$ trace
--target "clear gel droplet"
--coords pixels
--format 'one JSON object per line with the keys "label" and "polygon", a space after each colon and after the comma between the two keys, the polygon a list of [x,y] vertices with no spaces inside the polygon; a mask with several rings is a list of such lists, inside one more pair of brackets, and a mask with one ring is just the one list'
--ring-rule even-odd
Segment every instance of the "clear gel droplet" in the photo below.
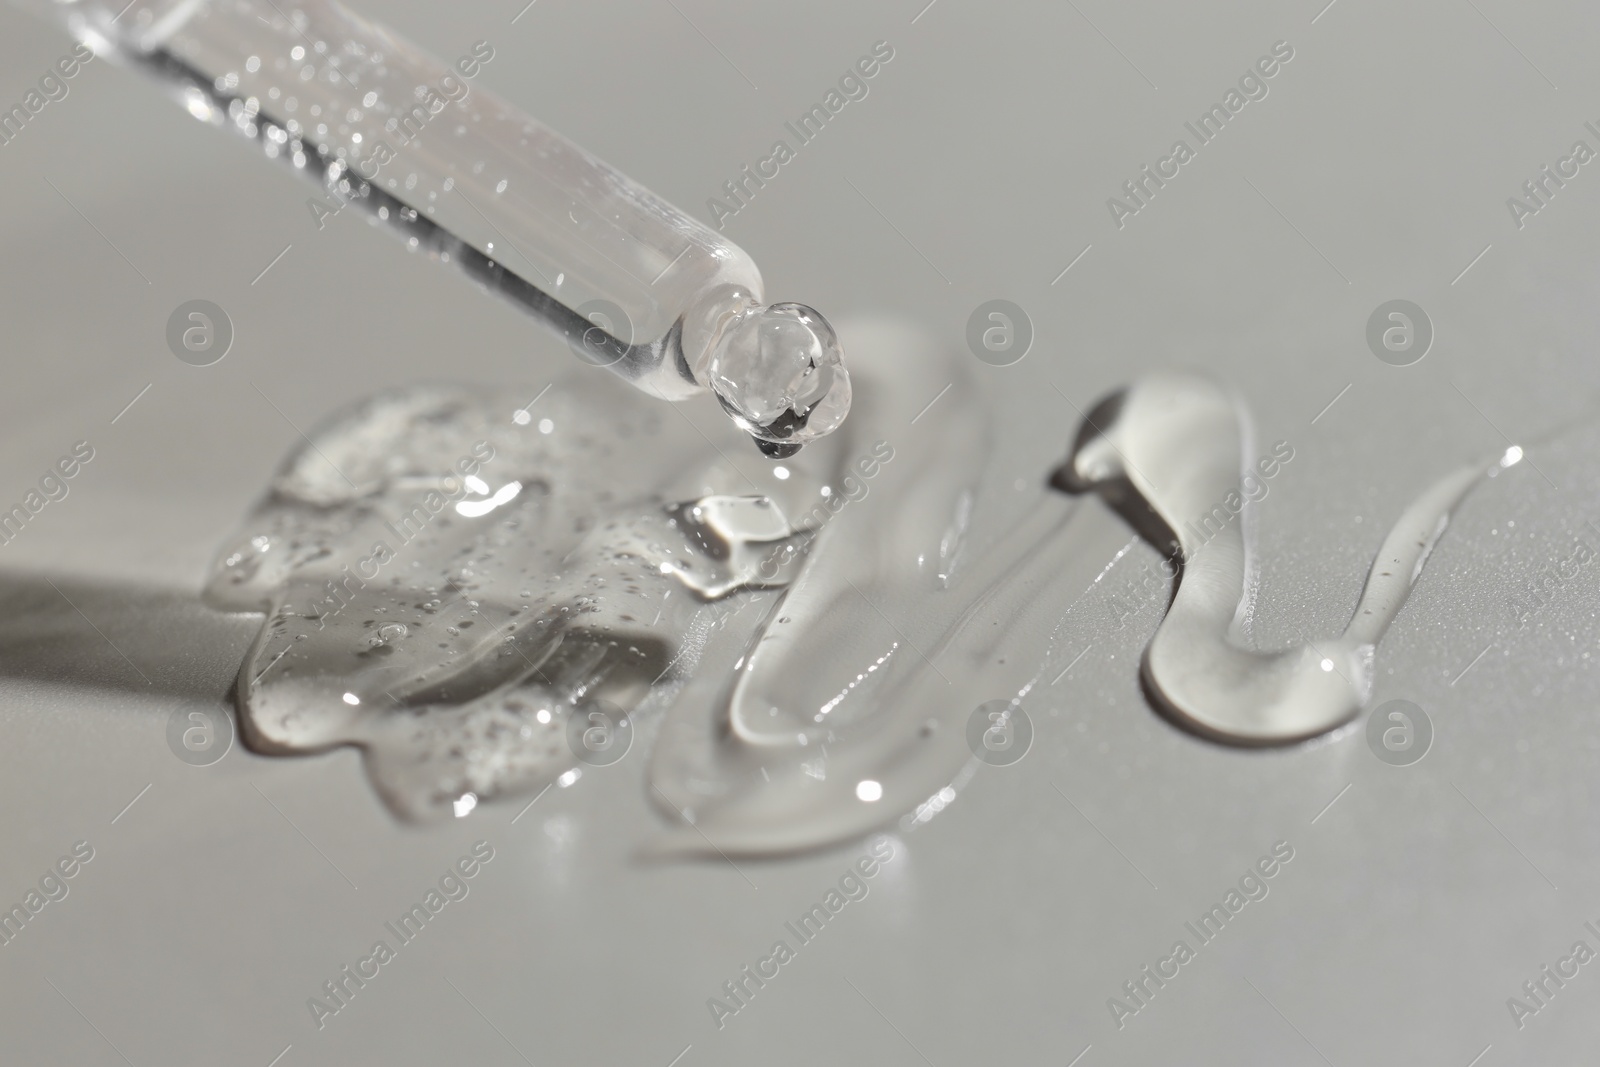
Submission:
{"label": "clear gel droplet", "polygon": [[836,430],[845,419],[851,404],[851,382],[843,363],[842,350],[832,326],[817,311],[799,303],[779,303],[765,307],[753,306],[734,317],[723,329],[709,364],[710,385],[735,423],[757,440],[767,455],[781,458],[794,453],[800,446]]}

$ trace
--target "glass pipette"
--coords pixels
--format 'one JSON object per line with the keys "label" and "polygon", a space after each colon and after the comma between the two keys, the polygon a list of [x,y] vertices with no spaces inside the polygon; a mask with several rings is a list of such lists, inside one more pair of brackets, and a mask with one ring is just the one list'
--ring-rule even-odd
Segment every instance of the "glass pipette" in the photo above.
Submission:
{"label": "glass pipette", "polygon": [[253,137],[266,152],[320,181],[324,194],[308,204],[318,223],[352,203],[394,228],[409,244],[461,269],[564,335],[577,354],[656,396],[676,401],[711,389],[735,423],[768,455],[778,459],[838,427],[849,410],[850,384],[834,330],[816,310],[794,303],[765,304],[760,271],[740,247],[472,82],[495,52],[488,42],[473,43],[452,66],[329,0],[31,0],[25,6],[51,15],[100,54],[109,53],[157,75],[196,118]]}

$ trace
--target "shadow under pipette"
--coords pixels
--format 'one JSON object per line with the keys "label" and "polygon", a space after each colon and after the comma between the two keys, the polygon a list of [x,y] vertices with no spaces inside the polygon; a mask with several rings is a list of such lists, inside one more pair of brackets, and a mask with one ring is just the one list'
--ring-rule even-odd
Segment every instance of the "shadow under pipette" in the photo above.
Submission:
{"label": "shadow under pipette", "polygon": [[0,682],[10,680],[92,688],[231,704],[239,667],[262,622],[262,615],[218,612],[203,604],[196,593],[140,584],[0,571]]}

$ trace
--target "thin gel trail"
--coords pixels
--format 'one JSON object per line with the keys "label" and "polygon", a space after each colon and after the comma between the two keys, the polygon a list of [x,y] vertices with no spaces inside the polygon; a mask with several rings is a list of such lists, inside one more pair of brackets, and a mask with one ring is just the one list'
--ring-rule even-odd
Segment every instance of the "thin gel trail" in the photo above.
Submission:
{"label": "thin gel trail", "polygon": [[[995,545],[974,559],[948,591],[915,607],[922,613],[953,619],[940,637],[910,650],[888,635],[858,642],[854,660],[871,662],[872,677],[848,715],[824,704],[813,722],[780,710],[801,703],[783,695],[824,691],[850,669],[850,663],[759,654],[775,628],[771,623],[731,686],[725,729],[663,731],[654,766],[657,787],[694,823],[665,833],[653,846],[659,853],[702,853],[708,840],[725,853],[771,854],[826,846],[905,818],[918,823],[953,801],[978,764],[965,729],[972,711],[1004,692],[1020,704],[1072,664],[1055,662],[1070,628],[1075,656],[1092,636],[1064,624],[1117,558],[1129,551],[1128,524],[1156,546],[1173,546],[1183,559],[1176,596],[1146,649],[1144,673],[1154,697],[1179,723],[1220,741],[1245,745],[1293,743],[1331,730],[1357,714],[1371,693],[1375,647],[1409,594],[1456,506],[1471,490],[1521,460],[1515,447],[1492,463],[1463,465],[1425,490],[1404,510],[1379,548],[1349,625],[1342,635],[1279,652],[1255,652],[1234,643],[1255,595],[1249,527],[1237,518],[1203,539],[1196,535],[1219,502],[1240,493],[1247,435],[1242,412],[1226,389],[1201,374],[1152,374],[1099,404],[1086,419],[1069,458],[1052,479],[1058,489],[1101,494],[1111,506],[1086,508],[1070,496],[1049,493]],[[854,564],[848,553],[820,552],[774,613],[826,631],[829,614],[799,595],[808,584],[837,580]],[[789,731],[753,728],[768,721],[784,722]]]}
{"label": "thin gel trail", "polygon": [[[861,383],[853,418],[839,434],[848,474],[829,484],[829,499],[847,494],[838,509],[821,519],[805,563],[769,609],[767,619],[725,680],[700,682],[673,705],[652,752],[651,792],[665,816],[694,821],[666,835],[662,848],[704,849],[703,828],[721,848],[752,852],[786,851],[846,837],[926,797],[914,792],[961,760],[960,730],[932,737],[926,727],[949,707],[971,706],[984,676],[969,669],[1037,618],[1022,603],[1041,587],[1039,569],[1014,538],[968,562],[964,545],[982,475],[989,461],[993,424],[965,352],[950,352],[911,331],[880,325],[851,335]],[[1012,567],[1032,568],[1032,583],[1008,586],[967,630],[983,647],[964,660],[945,657],[940,636],[958,621],[970,589],[995,587]],[[875,801],[865,805],[856,792],[861,781],[882,782]],[[931,394],[943,387],[936,418],[919,418]],[[926,393],[907,387],[913,381],[931,385]],[[1058,497],[1058,510],[1071,511],[1071,502]]]}
{"label": "thin gel trail", "polygon": [[[1064,488],[1105,492],[1140,529],[1149,529],[1146,516],[1158,521],[1156,544],[1175,547],[1183,562],[1173,602],[1146,649],[1142,668],[1154,694],[1178,722],[1216,739],[1242,744],[1283,744],[1319,735],[1354,718],[1371,694],[1376,646],[1406,600],[1458,503],[1476,486],[1522,459],[1522,449],[1514,446],[1493,462],[1460,466],[1429,486],[1402,512],[1378,550],[1348,626],[1342,634],[1273,653],[1240,648],[1232,636],[1249,613],[1256,592],[1253,547],[1244,521],[1217,522],[1213,517],[1224,500],[1240,498],[1241,464],[1247,464],[1245,423],[1237,403],[1219,383],[1204,375],[1173,372],[1148,375],[1092,412],[1058,481]],[[1117,494],[1126,485],[1135,497]]]}

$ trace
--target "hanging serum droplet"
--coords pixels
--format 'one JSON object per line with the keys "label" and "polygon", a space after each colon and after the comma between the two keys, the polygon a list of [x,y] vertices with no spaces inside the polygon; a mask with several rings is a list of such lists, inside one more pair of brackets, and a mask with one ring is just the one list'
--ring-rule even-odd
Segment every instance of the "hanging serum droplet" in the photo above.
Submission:
{"label": "hanging serum droplet", "polygon": [[850,381],[842,360],[842,349],[830,324],[817,311],[799,303],[780,303],[764,307],[752,307],[733,317],[720,333],[707,370],[711,388],[736,425],[751,435],[765,455],[777,459],[794,455],[804,443],[834,431],[843,422],[851,403]]}

